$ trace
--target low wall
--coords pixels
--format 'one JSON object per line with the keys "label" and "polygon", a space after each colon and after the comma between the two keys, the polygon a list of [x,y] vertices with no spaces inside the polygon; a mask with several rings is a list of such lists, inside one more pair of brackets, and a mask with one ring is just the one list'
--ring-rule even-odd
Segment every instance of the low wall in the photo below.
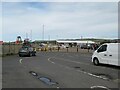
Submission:
{"label": "low wall", "polygon": [[[36,48],[37,51],[42,51],[55,52],[75,52],[88,53],[93,53],[93,50],[83,49],[82,50],[79,46],[78,48],[76,47],[71,47],[67,49],[67,48],[57,50],[59,49],[57,48],[53,48],[49,49],[51,48],[45,48],[47,49],[43,48],[41,49],[38,44],[33,44],[32,46]],[[10,43],[6,44],[0,45],[0,56],[10,55],[17,54],[18,54],[19,50],[22,46],[22,44],[10,44],[12,43],[8,44]]]}
{"label": "low wall", "polygon": [[0,45],[0,57],[2,54],[2,45]]}
{"label": "low wall", "polygon": [[2,44],[4,45],[0,45],[1,48],[0,49],[1,52],[0,55],[4,56],[5,55],[17,54],[19,50],[22,46],[22,44]]}

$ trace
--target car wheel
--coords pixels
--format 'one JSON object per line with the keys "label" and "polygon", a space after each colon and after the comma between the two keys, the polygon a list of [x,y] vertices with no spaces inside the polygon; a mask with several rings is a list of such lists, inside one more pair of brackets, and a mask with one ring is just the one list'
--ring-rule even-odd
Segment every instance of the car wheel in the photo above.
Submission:
{"label": "car wheel", "polygon": [[28,56],[31,57],[32,55],[30,52]]}
{"label": "car wheel", "polygon": [[94,65],[98,66],[99,64],[99,60],[96,58],[94,58],[93,63]]}
{"label": "car wheel", "polygon": [[22,57],[21,53],[20,55],[19,53],[19,57]]}
{"label": "car wheel", "polygon": [[34,54],[33,52],[32,56],[36,56],[35,52]]}

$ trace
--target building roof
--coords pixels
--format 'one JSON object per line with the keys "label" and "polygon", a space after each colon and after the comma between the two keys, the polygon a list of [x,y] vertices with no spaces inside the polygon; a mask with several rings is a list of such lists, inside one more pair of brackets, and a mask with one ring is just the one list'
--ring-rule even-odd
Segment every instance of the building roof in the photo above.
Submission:
{"label": "building roof", "polygon": [[57,40],[58,43],[96,43],[92,41],[86,41],[88,40],[84,41],[68,41],[64,40],[66,41],[62,40]]}

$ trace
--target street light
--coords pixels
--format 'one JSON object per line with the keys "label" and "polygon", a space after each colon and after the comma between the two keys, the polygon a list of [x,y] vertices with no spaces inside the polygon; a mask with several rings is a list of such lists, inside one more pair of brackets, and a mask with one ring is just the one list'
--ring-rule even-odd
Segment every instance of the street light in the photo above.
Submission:
{"label": "street light", "polygon": [[31,35],[31,42],[32,40],[32,29],[30,33]]}
{"label": "street light", "polygon": [[44,25],[43,23],[43,27],[42,38],[44,42]]}

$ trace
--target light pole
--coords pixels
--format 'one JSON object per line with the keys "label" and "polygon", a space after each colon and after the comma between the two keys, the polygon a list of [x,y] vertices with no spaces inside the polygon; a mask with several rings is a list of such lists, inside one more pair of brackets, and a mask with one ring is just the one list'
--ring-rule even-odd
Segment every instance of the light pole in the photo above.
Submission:
{"label": "light pole", "polygon": [[26,33],[26,38],[28,38],[28,33]]}
{"label": "light pole", "polygon": [[31,35],[31,42],[32,40],[32,29],[30,33]]}
{"label": "light pole", "polygon": [[50,42],[50,35],[48,35],[48,39]]}
{"label": "light pole", "polygon": [[42,38],[44,42],[44,25],[43,23],[43,27]]}
{"label": "light pole", "polygon": [[83,36],[81,36],[81,39],[83,39]]}
{"label": "light pole", "polygon": [[58,35],[56,35],[57,41],[58,39]]}

